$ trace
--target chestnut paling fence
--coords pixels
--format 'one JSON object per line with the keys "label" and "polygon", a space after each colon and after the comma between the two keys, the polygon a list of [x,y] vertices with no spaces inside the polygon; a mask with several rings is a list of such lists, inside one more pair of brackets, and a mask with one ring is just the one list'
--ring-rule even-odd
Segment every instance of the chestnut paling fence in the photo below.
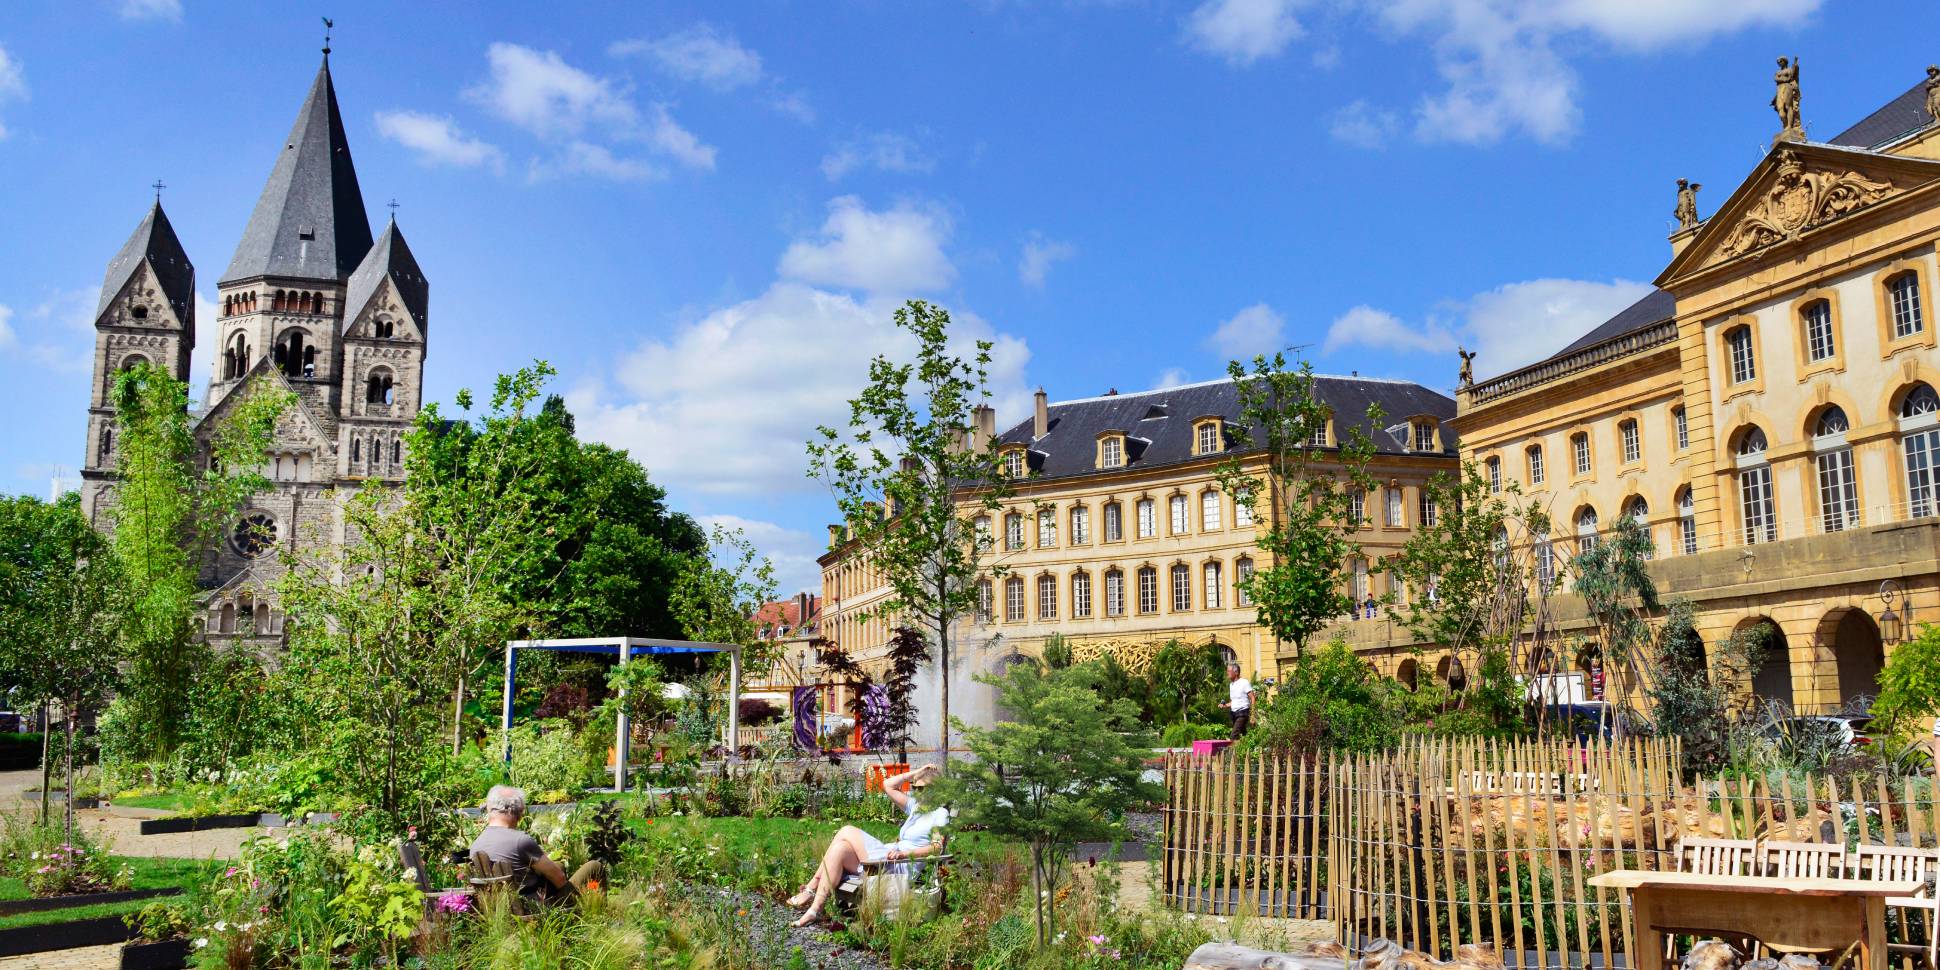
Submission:
{"label": "chestnut paling fence", "polygon": [[[1676,848],[1684,835],[1837,844],[1940,845],[1940,781],[1930,776],[1891,784],[1880,778],[1707,779],[1680,784],[1676,742],[1645,740],[1618,744],[1511,743],[1424,741],[1378,756],[1228,754],[1215,758],[1169,756],[1159,879],[1164,901],[1185,911],[1330,920],[1343,943],[1383,937],[1437,958],[1451,958],[1460,943],[1490,943],[1511,968],[1624,966],[1631,919],[1625,893],[1589,886],[1591,876],[1616,869],[1674,870]],[[1889,916],[1889,938],[1923,942],[1929,929],[1896,913]]]}

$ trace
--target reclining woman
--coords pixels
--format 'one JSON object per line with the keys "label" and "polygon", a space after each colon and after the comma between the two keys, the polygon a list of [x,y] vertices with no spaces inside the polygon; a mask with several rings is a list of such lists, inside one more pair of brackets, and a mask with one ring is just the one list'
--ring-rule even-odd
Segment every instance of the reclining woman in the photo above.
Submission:
{"label": "reclining woman", "polygon": [[937,849],[932,840],[933,832],[947,822],[947,810],[926,811],[919,803],[918,795],[939,771],[933,763],[883,780],[883,791],[906,814],[896,842],[886,843],[855,826],[846,826],[837,832],[825,852],[816,872],[795,896],[787,901],[790,906],[808,905],[806,911],[793,925],[806,926],[818,920],[828,899],[847,874],[862,872],[864,862],[900,863],[887,870],[893,874],[906,874],[910,867],[907,862],[933,854]]}

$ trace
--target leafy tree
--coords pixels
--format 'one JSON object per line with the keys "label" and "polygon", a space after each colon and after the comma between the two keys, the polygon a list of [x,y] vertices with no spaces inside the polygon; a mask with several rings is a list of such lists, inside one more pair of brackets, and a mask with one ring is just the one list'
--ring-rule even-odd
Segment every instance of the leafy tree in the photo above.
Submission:
{"label": "leafy tree", "polygon": [[1914,730],[1918,720],[1940,715],[1940,626],[1926,624],[1912,641],[1898,644],[1886,661],[1878,678],[1879,691],[1871,709],[1876,720],[1895,733],[1906,734]]}
{"label": "leafy tree", "polygon": [[899,763],[908,763],[907,749],[918,719],[915,692],[915,675],[929,656],[928,645],[920,631],[904,626],[895,629],[890,642],[882,682],[884,703],[873,719],[873,734],[882,746],[895,749]]}
{"label": "leafy tree", "polygon": [[[70,493],[51,505],[29,497],[0,500],[0,674],[18,706],[61,703],[65,731],[63,754],[67,791],[74,791],[75,722],[100,706],[116,685],[120,655],[117,634],[128,598],[127,587],[109,544],[80,514],[78,494]],[[73,800],[67,800],[66,829],[71,839],[73,828]],[[43,793],[51,774],[51,764],[43,763]],[[47,802],[42,797],[42,821],[46,822]]]}
{"label": "leafy tree", "polygon": [[775,597],[776,585],[772,563],[759,555],[740,530],[716,526],[710,537],[713,557],[690,557],[678,571],[670,599],[671,610],[689,639],[704,642],[736,644],[741,647],[744,670],[765,672],[773,662],[776,642],[760,638],[757,616],[763,605]]}
{"label": "leafy tree", "polygon": [[1342,642],[1337,640],[1297,661],[1286,680],[1260,708],[1252,729],[1240,743],[1247,750],[1308,750],[1320,748],[1372,754],[1392,748],[1400,739],[1402,709],[1391,695],[1399,686],[1382,678]]}
{"label": "leafy tree", "polygon": [[1167,641],[1154,656],[1147,674],[1154,718],[1162,722],[1169,722],[1176,716],[1181,724],[1196,716],[1203,721],[1213,720],[1220,700],[1224,699],[1224,659],[1218,648],[1210,644],[1197,648],[1176,639]]}
{"label": "leafy tree", "polygon": [[1163,787],[1142,780],[1143,760],[1156,739],[1138,724],[1135,705],[1126,700],[1108,701],[1097,693],[1097,670],[1089,664],[1045,673],[1032,664],[1017,664],[1002,678],[977,678],[997,688],[999,702],[1014,718],[986,729],[958,724],[975,759],[959,763],[938,783],[929,799],[951,806],[965,822],[1028,844],[1032,865],[1032,884],[1039,946],[1047,945],[1055,929],[1058,883],[1075,843],[1123,838],[1122,813],[1137,804],[1164,798]]}
{"label": "leafy tree", "polygon": [[[1281,641],[1293,641],[1297,654],[1304,653],[1309,637],[1356,606],[1349,583],[1350,562],[1360,556],[1365,508],[1356,511],[1357,500],[1371,493],[1375,482],[1366,470],[1375,450],[1362,426],[1346,415],[1334,416],[1318,395],[1311,364],[1303,361],[1292,370],[1281,354],[1255,358],[1250,368],[1235,360],[1227,368],[1239,394],[1239,420],[1226,428],[1230,454],[1217,471],[1222,488],[1249,511],[1260,525],[1256,543],[1271,561],[1242,582],[1257,608],[1258,620]],[[1331,452],[1312,443],[1334,417],[1336,447]],[[1381,417],[1378,406],[1369,406],[1365,423],[1377,427]]]}
{"label": "leafy tree", "polygon": [[[1645,567],[1651,544],[1648,530],[1627,513],[1618,520],[1612,532],[1589,550],[1580,552],[1572,561],[1576,576],[1573,590],[1581,597],[1598,633],[1593,649],[1601,659],[1605,671],[1616,674],[1617,688],[1613,693],[1624,710],[1631,710],[1633,691],[1651,686],[1646,678],[1651,666],[1648,651],[1654,641],[1650,617],[1661,608],[1655,586]],[[1617,728],[1624,729],[1621,718]]]}
{"label": "leafy tree", "polygon": [[[270,484],[259,470],[279,416],[294,403],[294,395],[254,381],[223,402],[223,417],[205,430],[192,425],[187,410],[187,385],[154,366],[143,364],[117,374],[113,392],[116,409],[116,475],[110,511],[113,549],[134,595],[128,606],[124,633],[129,665],[126,689],[138,723],[151,725],[157,755],[174,749],[188,720],[187,700],[196,671],[204,665],[206,648],[192,636],[192,620],[199,607],[199,573],[248,501]],[[198,435],[210,452],[206,464],[198,459]]]}
{"label": "leafy tree", "polygon": [[1731,678],[1724,676],[1713,678],[1708,667],[1705,645],[1695,627],[1696,608],[1689,600],[1681,599],[1671,602],[1666,620],[1658,634],[1652,674],[1644,690],[1656,734],[1682,738],[1683,770],[1687,777],[1721,769],[1729,759],[1731,736],[1730,712]]}
{"label": "leafy tree", "polygon": [[[550,616],[559,636],[627,635],[654,638],[681,638],[685,632],[673,608],[673,590],[684,569],[708,555],[708,536],[693,518],[668,508],[665,490],[651,481],[646,470],[624,452],[598,443],[579,443],[574,457],[553,470],[567,479],[557,491],[569,501],[598,511],[595,516],[569,518],[581,531],[564,539],[555,552],[565,562],[556,582],[542,587],[536,594],[550,602],[538,612]],[[551,403],[541,415],[573,429],[572,416]]]}
{"label": "leafy tree", "polygon": [[915,361],[902,365],[881,354],[871,361],[869,383],[851,403],[847,434],[823,425],[807,446],[810,475],[823,478],[834,493],[857,555],[877,568],[891,593],[869,613],[916,627],[932,646],[939,673],[939,752],[947,765],[950,748],[949,690],[956,623],[977,608],[976,581],[992,548],[991,537],[974,526],[978,512],[996,510],[1012,491],[988,442],[974,441],[974,410],[987,396],[992,342],[979,340],[969,361],[958,356],[949,346],[950,314],[942,308],[914,299],[895,312],[895,325],[916,339]]}

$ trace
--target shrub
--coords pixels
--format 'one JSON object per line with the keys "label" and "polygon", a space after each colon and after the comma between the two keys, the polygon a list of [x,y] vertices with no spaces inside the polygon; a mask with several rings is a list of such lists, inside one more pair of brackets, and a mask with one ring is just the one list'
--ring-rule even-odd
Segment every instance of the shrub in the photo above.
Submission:
{"label": "shrub", "polygon": [[1230,735],[1230,728],[1224,725],[1200,723],[1186,723],[1166,725],[1161,734],[1161,746],[1169,748],[1180,748],[1189,747],[1194,741],[1221,739]]}
{"label": "shrub", "polygon": [[1292,750],[1319,746],[1358,752],[1378,752],[1393,746],[1400,739],[1402,702],[1390,694],[1402,690],[1398,684],[1379,678],[1372,667],[1354,655],[1344,642],[1335,641],[1301,659],[1285,682],[1256,712],[1252,729],[1239,746],[1244,750]]}
{"label": "shrub", "polygon": [[744,698],[739,701],[737,707],[739,722],[743,725],[757,725],[773,723],[780,720],[784,713],[780,707],[766,699],[756,698]]}
{"label": "shrub", "polygon": [[512,758],[510,772],[511,782],[533,793],[563,791],[571,795],[579,792],[599,766],[591,762],[569,722],[551,719],[517,727],[511,733]]}
{"label": "shrub", "polygon": [[117,868],[110,858],[106,846],[91,839],[84,830],[77,827],[69,837],[60,826],[40,826],[25,815],[6,815],[0,825],[0,865],[8,874],[20,879],[33,897],[44,897],[127,888],[133,874],[129,870]]}

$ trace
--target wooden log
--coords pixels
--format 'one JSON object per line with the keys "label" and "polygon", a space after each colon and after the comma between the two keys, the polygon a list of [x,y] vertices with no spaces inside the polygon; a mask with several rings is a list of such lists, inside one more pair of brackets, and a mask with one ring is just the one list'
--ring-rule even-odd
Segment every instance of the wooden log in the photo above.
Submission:
{"label": "wooden log", "polygon": [[1387,939],[1373,940],[1358,956],[1337,944],[1313,944],[1302,954],[1258,950],[1238,944],[1218,942],[1203,944],[1189,956],[1181,970],[1502,970],[1503,964],[1493,949],[1487,945],[1467,944],[1456,948],[1454,961],[1435,960],[1418,951],[1408,950]]}
{"label": "wooden log", "polygon": [[1302,956],[1258,950],[1237,944],[1212,942],[1200,945],[1188,958],[1181,970],[1342,970],[1345,965],[1342,957]]}

